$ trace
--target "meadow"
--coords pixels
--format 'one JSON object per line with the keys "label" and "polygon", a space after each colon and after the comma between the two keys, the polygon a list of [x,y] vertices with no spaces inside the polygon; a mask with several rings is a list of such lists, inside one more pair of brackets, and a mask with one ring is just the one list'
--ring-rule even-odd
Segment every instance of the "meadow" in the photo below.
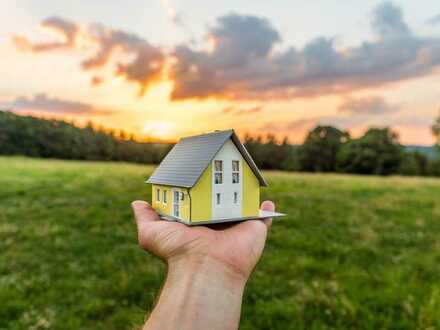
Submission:
{"label": "meadow", "polygon": [[[262,198],[276,201],[278,210],[287,213],[288,217],[274,221],[264,254],[247,286],[243,306],[241,329],[440,329],[440,179],[391,177],[376,177],[273,172],[264,172],[270,187],[263,189]],[[16,157],[0,158],[0,329],[139,329],[145,317],[153,307],[165,275],[165,268],[160,261],[144,252],[137,245],[136,230],[129,203],[135,199],[150,200],[150,187],[143,183],[153,169],[149,166],[114,163],[44,160]]]}

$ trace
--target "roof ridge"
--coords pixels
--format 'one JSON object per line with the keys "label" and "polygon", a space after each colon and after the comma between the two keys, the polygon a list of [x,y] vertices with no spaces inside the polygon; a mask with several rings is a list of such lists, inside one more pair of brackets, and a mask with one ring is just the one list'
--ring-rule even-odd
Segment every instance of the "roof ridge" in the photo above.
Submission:
{"label": "roof ridge", "polygon": [[217,130],[206,133],[203,133],[195,135],[188,136],[182,137],[179,141],[187,139],[195,138],[205,136],[217,134],[223,134],[229,132],[232,134],[233,131],[234,133],[234,129],[229,129],[225,130]]}

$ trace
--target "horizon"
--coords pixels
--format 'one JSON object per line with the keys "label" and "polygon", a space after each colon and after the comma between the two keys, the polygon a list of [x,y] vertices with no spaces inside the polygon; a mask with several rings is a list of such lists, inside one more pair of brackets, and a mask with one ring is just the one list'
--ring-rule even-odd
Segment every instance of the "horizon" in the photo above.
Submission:
{"label": "horizon", "polygon": [[272,3],[243,0],[238,3],[229,0],[203,7],[193,1],[156,0],[152,1],[128,0],[123,3],[92,2],[58,3],[48,0],[38,2],[5,0],[7,9],[2,11],[0,29],[0,50],[4,59],[0,65],[3,82],[0,86],[0,106],[18,114],[73,121],[81,126],[90,121],[109,129],[123,130],[141,140],[149,138],[176,142],[180,137],[198,134],[203,132],[233,128],[242,136],[247,133],[253,136],[273,134],[279,139],[287,136],[291,144],[301,144],[308,131],[318,125],[332,125],[357,137],[370,127],[390,127],[397,132],[403,145],[430,146],[434,144],[431,127],[440,109],[438,80],[440,72],[440,6],[433,0],[426,1],[423,6],[408,0],[403,1],[345,4],[335,1],[318,1],[312,4],[278,0]]}
{"label": "horizon", "polygon": [[[117,129],[109,128],[94,122],[93,120],[80,124],[77,123],[73,120],[62,118],[51,117],[46,115],[39,116],[39,115],[15,113],[13,111],[6,109],[0,109],[0,113],[5,112],[24,117],[30,117],[38,119],[62,121],[77,128],[84,128],[88,125],[92,125],[93,129],[106,133],[104,134],[113,134],[116,139],[121,140],[129,140],[133,139],[135,142],[151,144],[174,144],[178,143],[180,139],[200,135],[212,133],[220,130],[201,131],[192,135],[185,135],[181,136],[176,139],[162,139],[149,136],[138,137],[134,134],[127,132],[122,129]],[[271,135],[275,138],[275,143],[280,146],[287,137],[287,143],[292,146],[299,147],[305,142],[295,143],[290,141],[287,136],[277,136],[270,133],[263,135],[252,135],[247,132],[242,133],[236,132],[242,142],[244,142],[246,136],[256,139],[259,138],[262,143],[266,143]],[[438,144],[434,143],[432,145],[412,144],[405,144],[401,143],[401,146],[408,148],[425,148],[431,150],[435,150]],[[379,127],[371,126],[369,129],[381,128]],[[125,135],[126,137],[122,139],[121,134]],[[359,137],[354,137],[350,135],[351,138],[357,138]]]}

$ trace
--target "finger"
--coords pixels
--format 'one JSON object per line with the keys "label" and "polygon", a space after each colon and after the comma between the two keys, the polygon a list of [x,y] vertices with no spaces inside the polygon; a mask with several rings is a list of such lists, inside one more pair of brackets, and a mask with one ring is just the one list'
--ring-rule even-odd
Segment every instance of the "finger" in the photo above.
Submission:
{"label": "finger", "polygon": [[143,201],[133,201],[132,204],[132,208],[134,212],[135,217],[138,231],[138,237],[139,243],[142,247],[147,249],[149,248],[149,244],[153,239],[155,235],[155,226],[158,223],[159,217],[152,207],[147,203]]}
{"label": "finger", "polygon": [[140,200],[132,202],[132,208],[134,212],[135,218],[138,225],[138,226],[146,222],[159,220],[158,214],[155,211],[150,205],[150,204],[144,201],[138,201]]}
{"label": "finger", "polygon": [[[270,211],[274,212],[275,210],[275,204],[271,201],[264,201],[261,205],[261,210]],[[264,219],[263,221],[266,225],[268,229],[269,229],[272,223],[272,218],[267,218],[269,219]]]}

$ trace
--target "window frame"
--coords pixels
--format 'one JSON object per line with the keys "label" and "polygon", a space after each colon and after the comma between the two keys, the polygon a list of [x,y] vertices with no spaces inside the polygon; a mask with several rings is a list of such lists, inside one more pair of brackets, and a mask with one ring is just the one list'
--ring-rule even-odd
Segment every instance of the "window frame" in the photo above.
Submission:
{"label": "window frame", "polygon": [[[214,160],[214,184],[223,184],[224,180],[224,174],[223,176],[224,168],[223,160]],[[221,166],[216,166],[219,164]]]}
{"label": "window frame", "polygon": [[216,193],[216,205],[221,205],[221,193]]}
{"label": "window frame", "polygon": [[221,172],[218,172],[214,173],[214,184],[223,184],[223,173]]}
{"label": "window frame", "polygon": [[163,204],[167,204],[167,190],[163,190]]}
{"label": "window frame", "polygon": [[238,204],[238,192],[236,191],[234,191],[233,200],[234,204]]}
{"label": "window frame", "polygon": [[160,202],[161,200],[160,196],[161,192],[161,189],[160,188],[156,188],[156,202]]}
{"label": "window frame", "polygon": [[[232,182],[233,184],[237,184],[240,183],[240,161],[238,160],[232,160]],[[237,164],[237,168],[234,169],[234,164]],[[237,179],[236,182],[234,182],[234,177],[238,178]]]}
{"label": "window frame", "polygon": [[[214,160],[214,170],[217,172],[223,172],[223,160]],[[217,169],[217,164],[220,164],[220,169]]]}
{"label": "window frame", "polygon": [[[232,172],[239,172],[240,170],[240,161],[238,160],[232,160]],[[237,169],[234,169],[234,164],[237,164]]]}

